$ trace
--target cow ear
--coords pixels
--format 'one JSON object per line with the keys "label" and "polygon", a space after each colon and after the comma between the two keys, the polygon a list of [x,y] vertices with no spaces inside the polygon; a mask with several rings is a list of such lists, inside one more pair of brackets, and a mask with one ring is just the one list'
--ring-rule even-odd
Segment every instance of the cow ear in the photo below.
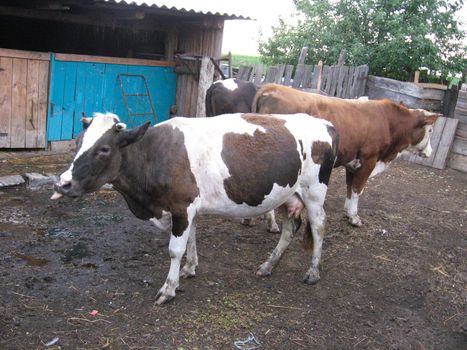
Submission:
{"label": "cow ear", "polygon": [[150,123],[151,122],[146,122],[146,123],[137,128],[128,130],[116,130],[119,131],[118,136],[118,145],[121,147],[125,147],[140,140],[145,134],[149,127]]}
{"label": "cow ear", "polygon": [[87,129],[91,123],[92,122],[92,118],[88,117],[83,113],[83,115],[81,119],[81,121],[83,125],[83,129]]}
{"label": "cow ear", "polygon": [[439,117],[443,115],[439,114],[430,114],[432,115],[425,116],[424,121],[425,124],[428,125],[433,125],[436,121],[438,118]]}

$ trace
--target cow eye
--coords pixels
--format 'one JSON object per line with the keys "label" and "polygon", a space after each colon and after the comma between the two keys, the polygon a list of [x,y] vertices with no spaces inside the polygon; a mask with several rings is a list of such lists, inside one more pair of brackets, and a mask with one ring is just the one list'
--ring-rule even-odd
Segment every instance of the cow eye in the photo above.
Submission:
{"label": "cow eye", "polygon": [[110,154],[111,148],[109,145],[105,145],[101,147],[98,152],[98,155],[103,156],[108,156]]}

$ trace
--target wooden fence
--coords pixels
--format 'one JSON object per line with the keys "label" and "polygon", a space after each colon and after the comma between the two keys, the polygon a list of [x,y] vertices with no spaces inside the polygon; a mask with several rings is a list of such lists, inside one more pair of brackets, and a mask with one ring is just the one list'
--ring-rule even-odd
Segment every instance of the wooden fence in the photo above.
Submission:
{"label": "wooden fence", "polygon": [[456,107],[454,113],[454,118],[459,121],[458,126],[456,131],[448,164],[451,168],[465,172],[467,172],[467,86],[464,85],[465,90],[459,91]]}
{"label": "wooden fence", "polygon": [[298,89],[316,91],[330,96],[334,96],[344,98],[357,98],[363,95],[365,91],[366,81],[368,74],[368,65],[364,65],[355,67],[340,65],[335,65],[331,66],[318,64],[312,65],[299,64],[295,67],[292,65],[283,65],[271,66],[266,70],[264,65],[261,64],[254,67],[250,66],[241,66],[237,75],[237,79],[241,80],[250,81],[258,85],[269,83],[274,83],[293,87]]}

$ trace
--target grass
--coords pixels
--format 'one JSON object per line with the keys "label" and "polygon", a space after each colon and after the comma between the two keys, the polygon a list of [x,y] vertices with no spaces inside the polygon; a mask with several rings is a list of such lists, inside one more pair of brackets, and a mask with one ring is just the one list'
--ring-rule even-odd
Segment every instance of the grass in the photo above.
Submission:
{"label": "grass", "polygon": [[232,65],[234,68],[238,68],[242,65],[253,65],[253,66],[257,65],[261,63],[261,58],[260,56],[256,56],[242,55],[232,54]]}

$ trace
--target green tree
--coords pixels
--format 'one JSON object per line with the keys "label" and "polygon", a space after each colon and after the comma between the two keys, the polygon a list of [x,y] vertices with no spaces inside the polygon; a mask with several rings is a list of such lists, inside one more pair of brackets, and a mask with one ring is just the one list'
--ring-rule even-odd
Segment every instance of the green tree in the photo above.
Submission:
{"label": "green tree", "polygon": [[347,63],[352,65],[369,64],[371,74],[405,80],[412,77],[415,70],[425,67],[434,72],[439,72],[442,77],[461,72],[465,69],[466,47],[463,43],[466,33],[461,29],[455,15],[462,7],[464,0],[447,1],[441,0],[294,0],[300,21],[294,26],[282,21],[275,27],[271,38],[259,41],[259,49],[263,61],[268,64],[287,63],[296,64],[301,47],[309,46],[308,61],[315,63],[321,60],[327,64],[336,63],[341,48],[347,50]]}

